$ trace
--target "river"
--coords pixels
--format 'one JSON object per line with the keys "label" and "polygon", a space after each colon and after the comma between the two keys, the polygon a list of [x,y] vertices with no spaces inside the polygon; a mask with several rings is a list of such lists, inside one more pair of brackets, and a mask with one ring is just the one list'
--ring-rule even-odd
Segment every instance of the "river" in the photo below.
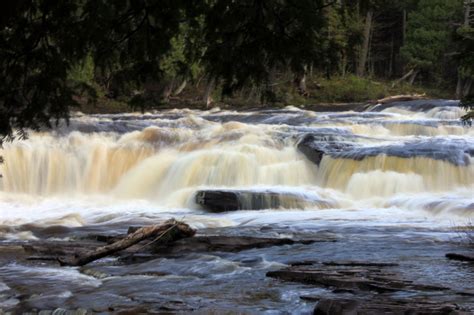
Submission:
{"label": "river", "polygon": [[[19,262],[9,256],[0,260],[0,310],[76,309],[81,308],[104,312],[131,305],[179,305],[203,312],[280,313],[310,313],[315,303],[299,298],[306,294],[332,294],[323,289],[296,283],[285,283],[264,277],[267,271],[284,267],[288,262],[306,260],[363,260],[400,263],[400,274],[430,284],[448,286],[454,290],[471,290],[474,277],[471,266],[446,260],[445,252],[468,249],[463,234],[457,227],[469,225],[474,215],[474,128],[462,125],[459,119],[463,112],[455,100],[421,100],[374,105],[363,111],[318,112],[290,106],[279,110],[234,111],[214,109],[207,111],[180,109],[139,114],[93,115],[75,114],[68,125],[61,124],[51,131],[33,132],[27,140],[5,143],[0,152],[5,161],[0,170],[0,243],[23,244],[47,238],[66,242],[74,236],[90,233],[123,233],[129,226],[159,223],[170,218],[182,220],[198,230],[225,235],[246,235],[282,238],[329,237],[338,241],[280,246],[229,253],[195,253],[180,257],[170,257],[131,265],[107,264],[96,266],[107,276],[100,279],[83,273],[77,268]],[[205,190],[237,191],[242,210],[212,213],[196,202],[196,192]],[[474,310],[474,296],[440,296],[436,299],[454,301]],[[256,200],[245,196],[256,192],[265,196]]]}

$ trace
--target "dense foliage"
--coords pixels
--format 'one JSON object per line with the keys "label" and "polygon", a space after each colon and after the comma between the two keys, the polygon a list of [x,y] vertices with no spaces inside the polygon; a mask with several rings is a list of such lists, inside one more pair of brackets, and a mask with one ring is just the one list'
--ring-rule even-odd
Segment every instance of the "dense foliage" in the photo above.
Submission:
{"label": "dense foliage", "polygon": [[11,138],[16,130],[22,136],[26,128],[38,129],[68,116],[70,110],[76,106],[103,98],[124,100],[137,107],[156,106],[182,92],[185,87],[203,85],[208,100],[212,90],[219,90],[223,96],[247,89],[249,97],[271,102],[278,98],[278,80],[286,79],[302,97],[307,97],[306,80],[308,75],[318,73],[325,77],[353,75],[404,80],[447,86],[466,100],[463,104],[468,108],[474,74],[472,34],[474,4],[469,0],[407,0],[403,1],[367,0],[244,0],[240,1],[218,0],[82,0],[76,1],[20,0],[0,3],[0,44],[0,134]]}

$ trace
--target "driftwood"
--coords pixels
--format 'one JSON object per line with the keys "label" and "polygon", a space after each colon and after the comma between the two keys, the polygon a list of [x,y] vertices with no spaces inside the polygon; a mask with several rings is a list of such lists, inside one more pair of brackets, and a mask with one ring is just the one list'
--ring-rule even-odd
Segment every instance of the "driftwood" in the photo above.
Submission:
{"label": "driftwood", "polygon": [[130,247],[146,239],[156,237],[153,241],[145,245],[146,246],[159,241],[162,242],[172,242],[179,239],[193,236],[196,232],[186,224],[172,219],[160,225],[145,226],[128,235],[124,238],[108,245],[100,247],[90,252],[83,254],[76,254],[75,258],[70,260],[58,258],[59,263],[64,266],[82,266],[94,261]]}
{"label": "driftwood", "polygon": [[413,94],[411,95],[400,95],[390,96],[380,99],[373,101],[370,102],[373,104],[386,104],[394,102],[409,101],[426,99],[426,95],[424,94]]}
{"label": "driftwood", "polygon": [[394,82],[393,81],[392,87],[396,86],[396,85],[410,77],[414,72],[414,69],[412,69],[404,75],[399,79]]}

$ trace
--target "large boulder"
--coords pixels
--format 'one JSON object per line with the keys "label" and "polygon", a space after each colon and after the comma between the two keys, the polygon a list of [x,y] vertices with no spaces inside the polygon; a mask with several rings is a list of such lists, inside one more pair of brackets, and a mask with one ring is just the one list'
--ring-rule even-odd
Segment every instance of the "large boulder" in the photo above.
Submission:
{"label": "large boulder", "polygon": [[291,192],[260,191],[244,190],[198,190],[195,196],[195,202],[207,211],[214,212],[221,212],[241,210],[258,210],[282,208],[287,209],[300,209],[312,206],[318,208],[330,208],[335,205],[332,201],[321,199],[315,194],[299,194]]}
{"label": "large boulder", "polygon": [[324,155],[336,156],[355,148],[355,144],[346,142],[340,136],[321,134],[323,135],[315,134],[305,134],[300,140],[297,145],[297,149],[307,157],[311,161],[319,166],[320,163]]}
{"label": "large boulder", "polygon": [[302,136],[298,142],[297,146],[298,150],[306,156],[309,160],[318,165],[321,163],[323,156],[328,155],[334,158],[340,158],[356,160],[362,160],[368,157],[383,155],[391,157],[408,158],[422,157],[437,160],[442,160],[457,166],[466,166],[470,165],[470,157],[474,157],[474,143],[468,141],[463,139],[449,139],[437,138],[410,140],[403,143],[395,142],[393,144],[379,145],[370,145],[358,143],[356,138],[352,137],[320,135],[309,133]]}

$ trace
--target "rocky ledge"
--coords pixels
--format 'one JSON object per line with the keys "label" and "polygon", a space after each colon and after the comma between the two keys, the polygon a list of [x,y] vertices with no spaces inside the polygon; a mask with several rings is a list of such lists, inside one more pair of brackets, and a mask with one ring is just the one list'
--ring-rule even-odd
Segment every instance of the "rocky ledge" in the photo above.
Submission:
{"label": "rocky ledge", "polygon": [[[432,314],[470,314],[449,301],[449,296],[474,295],[470,292],[455,292],[447,287],[417,283],[411,280],[404,279],[398,272],[400,267],[398,264],[365,262],[343,261],[339,262],[296,262],[284,269],[268,272],[266,276],[285,281],[297,282],[327,289],[329,294],[313,296],[301,296],[305,300],[317,302],[313,314],[325,315],[403,314],[427,315]],[[447,297],[448,301],[442,301]]]}
{"label": "rocky ledge", "polygon": [[318,196],[314,194],[301,194],[289,192],[262,191],[244,190],[198,190],[195,196],[195,202],[208,212],[221,212],[243,210],[253,210],[276,209],[280,208],[287,209],[302,209],[308,207],[312,207],[320,209],[334,208],[335,204],[333,201],[322,199]]}
{"label": "rocky ledge", "polygon": [[385,145],[365,146],[361,145],[354,140],[353,136],[341,135],[336,136],[332,135],[307,133],[300,138],[297,145],[297,149],[306,156],[309,160],[318,165],[321,163],[322,158],[326,155],[335,158],[340,158],[356,160],[362,160],[368,157],[373,157],[381,155],[385,155],[390,157],[407,158],[413,158],[420,157],[445,161],[457,166],[466,166],[470,165],[470,158],[474,156],[474,145],[468,141],[461,139],[453,139],[450,141],[435,138],[431,139],[418,139],[415,141],[407,141],[403,143],[396,143]]}

